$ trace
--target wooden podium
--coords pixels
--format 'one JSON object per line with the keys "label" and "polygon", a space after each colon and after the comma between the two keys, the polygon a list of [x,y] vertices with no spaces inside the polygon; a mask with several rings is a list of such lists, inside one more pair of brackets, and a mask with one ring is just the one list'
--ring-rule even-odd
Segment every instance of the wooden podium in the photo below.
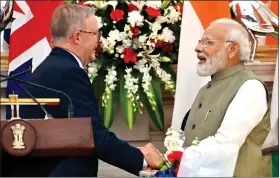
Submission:
{"label": "wooden podium", "polygon": [[[38,176],[43,177],[48,176],[51,171],[56,167],[63,157],[74,156],[87,156],[91,154],[94,146],[93,134],[91,118],[79,118],[39,119],[21,119],[17,116],[13,118],[13,113],[11,120],[1,120],[0,122],[1,164],[0,175],[6,177],[27,176],[25,177]],[[17,103],[17,107],[21,104],[37,104],[31,99],[19,99],[15,102],[11,102],[13,99],[1,99],[1,105],[7,105]],[[50,104],[54,105],[59,103],[59,99],[37,99],[37,101],[44,105]]]}

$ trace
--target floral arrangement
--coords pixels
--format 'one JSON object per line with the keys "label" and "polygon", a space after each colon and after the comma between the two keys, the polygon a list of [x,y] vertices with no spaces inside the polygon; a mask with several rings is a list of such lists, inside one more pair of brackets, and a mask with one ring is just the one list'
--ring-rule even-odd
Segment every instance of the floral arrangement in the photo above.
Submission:
{"label": "floral arrangement", "polygon": [[114,1],[96,1],[83,1],[78,3],[95,9],[101,35],[100,42],[96,50],[97,56],[96,60],[88,65],[87,72],[96,90],[101,97],[100,102],[101,114],[104,125],[108,128],[112,125],[116,109],[120,98],[121,107],[129,129],[133,128],[137,113],[142,113],[144,105],[150,117],[159,130],[164,131],[164,114],[162,106],[162,94],[161,83],[174,97],[176,75],[169,64],[176,63],[178,55],[181,21],[183,10],[183,0],[143,1],[126,1],[122,0]]}
{"label": "floral arrangement", "polygon": [[162,165],[162,166],[161,170],[156,172],[155,175],[157,177],[175,177],[177,176],[180,165],[181,157],[182,159],[184,149],[183,146],[185,139],[184,132],[181,130],[174,130],[173,128],[169,128],[166,133],[166,136],[164,142],[164,146],[165,146],[167,150],[164,156],[165,160]]}
{"label": "floral arrangement", "polygon": [[[167,150],[165,154],[164,155],[164,161],[162,164],[162,168],[154,174],[154,176],[159,177],[177,177],[179,170],[180,165],[184,150],[183,146],[185,139],[184,132],[181,130],[176,130],[171,127],[167,130],[166,135],[164,142],[164,146],[165,146]],[[192,146],[197,146],[200,142],[196,136],[195,138],[192,142]]]}

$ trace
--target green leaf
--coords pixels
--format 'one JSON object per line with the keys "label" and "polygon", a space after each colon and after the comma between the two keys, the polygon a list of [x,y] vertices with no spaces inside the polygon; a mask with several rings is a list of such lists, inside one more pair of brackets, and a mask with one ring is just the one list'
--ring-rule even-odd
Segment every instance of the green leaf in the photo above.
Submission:
{"label": "green leaf", "polygon": [[151,83],[148,88],[150,93],[154,96],[155,102],[155,109],[153,109],[152,103],[150,103],[149,99],[143,88],[142,87],[140,91],[139,89],[140,96],[143,102],[144,106],[145,106],[150,117],[152,121],[157,127],[159,130],[163,132],[164,130],[164,115],[162,103],[162,95],[161,91],[160,82],[161,81],[157,80],[155,76],[151,76],[153,77]]}
{"label": "green leaf", "polygon": [[133,109],[133,106],[131,100],[128,98],[127,97],[128,94],[127,89],[124,88],[125,84],[125,79],[123,75],[120,78],[120,94],[122,110],[123,113],[129,129],[131,130],[132,129],[136,118],[136,114]]}
{"label": "green leaf", "polygon": [[[116,110],[119,96],[119,85],[117,85],[114,91],[110,90],[109,91],[107,96],[110,98],[106,98],[106,107],[102,107],[101,112],[102,110],[102,119],[103,123],[106,128],[110,128],[112,124],[115,117]],[[106,90],[106,87],[105,88]]]}
{"label": "green leaf", "polygon": [[161,7],[161,9],[166,9],[164,8],[168,7],[169,3],[170,5],[171,0],[163,0]]}
{"label": "green leaf", "polygon": [[105,88],[105,84],[104,79],[105,81],[105,75],[106,75],[103,68],[101,68],[98,73],[98,74],[95,78],[92,84],[93,86],[95,95],[99,106],[100,110],[99,112],[103,112],[101,111],[102,105],[102,98],[101,98],[104,92]]}
{"label": "green leaf", "polygon": [[169,57],[165,56],[161,56],[160,58],[160,62],[171,62],[171,59]]}

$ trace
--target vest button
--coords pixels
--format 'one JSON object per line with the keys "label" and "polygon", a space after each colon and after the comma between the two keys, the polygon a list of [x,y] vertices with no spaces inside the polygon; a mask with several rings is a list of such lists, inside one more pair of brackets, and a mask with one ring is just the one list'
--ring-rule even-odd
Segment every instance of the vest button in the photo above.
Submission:
{"label": "vest button", "polygon": [[195,124],[193,124],[192,127],[193,130],[195,128]]}
{"label": "vest button", "polygon": [[201,108],[202,106],[201,102],[200,104],[199,102],[198,108]]}

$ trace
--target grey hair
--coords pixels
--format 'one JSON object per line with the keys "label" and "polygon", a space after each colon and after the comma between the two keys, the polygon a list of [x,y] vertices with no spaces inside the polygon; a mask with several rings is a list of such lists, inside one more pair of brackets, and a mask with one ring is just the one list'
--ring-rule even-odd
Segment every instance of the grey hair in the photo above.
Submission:
{"label": "grey hair", "polygon": [[251,47],[250,40],[248,32],[242,25],[235,21],[230,19],[225,18],[221,18],[212,22],[210,25],[221,24],[231,25],[230,29],[227,35],[227,40],[234,41],[236,42],[240,45],[240,49],[239,60],[245,62],[249,61],[251,53]]}
{"label": "grey hair", "polygon": [[51,41],[52,43],[56,41],[57,40],[63,40],[75,31],[77,30],[81,30],[83,28],[85,21],[85,19],[89,17],[94,16],[95,12],[92,8],[80,5],[69,4],[65,4],[60,6],[56,8],[52,16],[51,25]]}

